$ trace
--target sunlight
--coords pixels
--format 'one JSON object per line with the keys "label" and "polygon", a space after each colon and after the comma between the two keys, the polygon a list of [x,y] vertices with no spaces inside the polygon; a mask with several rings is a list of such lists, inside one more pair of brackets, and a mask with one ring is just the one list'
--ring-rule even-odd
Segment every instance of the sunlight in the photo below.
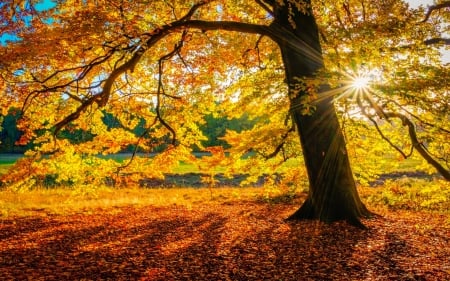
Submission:
{"label": "sunlight", "polygon": [[382,74],[381,70],[377,69],[373,69],[369,70],[365,69],[361,69],[355,73],[356,72],[345,72],[341,73],[345,76],[345,80],[341,80],[342,86],[336,89],[336,99],[346,99],[350,98],[355,100],[361,97],[366,97],[370,96],[373,90],[372,86],[375,84],[379,84],[382,83]]}
{"label": "sunlight", "polygon": [[352,85],[352,87],[358,90],[362,90],[371,87],[369,86],[370,82],[370,78],[367,76],[359,76],[355,77],[351,85]]}

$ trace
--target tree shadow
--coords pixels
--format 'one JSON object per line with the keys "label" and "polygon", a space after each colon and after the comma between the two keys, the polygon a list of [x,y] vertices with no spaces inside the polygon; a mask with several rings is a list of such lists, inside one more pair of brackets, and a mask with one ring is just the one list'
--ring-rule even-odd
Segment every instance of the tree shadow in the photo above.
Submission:
{"label": "tree shadow", "polygon": [[397,234],[392,232],[385,233],[384,243],[380,250],[373,253],[371,260],[371,262],[379,267],[389,268],[389,276],[383,276],[388,280],[426,280],[419,277],[421,276],[415,275],[407,271],[405,268],[404,260],[408,260],[404,258],[411,250],[411,248],[404,239],[401,239]]}
{"label": "tree shadow", "polygon": [[42,279],[47,280],[373,280],[433,280],[433,272],[421,275],[412,270],[407,258],[415,249],[393,229],[386,231],[391,222],[377,222],[379,229],[362,230],[343,222],[328,224],[313,221],[285,222],[281,213],[291,213],[284,207],[266,204],[246,203],[219,205],[212,209],[190,210],[184,207],[166,207],[124,208],[117,214],[99,213],[88,215],[57,216],[47,219],[32,219],[17,220],[15,229],[11,221],[4,222],[11,227],[7,235],[0,236],[0,280]]}
{"label": "tree shadow", "polygon": [[[351,226],[344,222],[337,222],[328,224],[312,221],[296,221],[262,232],[255,236],[250,236],[234,249],[241,252],[245,245],[252,245],[252,249],[258,249],[256,253],[251,253],[250,257],[257,255],[259,259],[246,258],[245,253],[239,260],[241,271],[235,276],[237,280],[258,280],[262,277],[267,280],[355,280],[354,278],[360,276],[360,269],[354,261],[353,254],[355,247],[367,240],[367,231]],[[259,276],[254,275],[254,268],[264,269],[265,275]],[[261,259],[265,262],[260,263]]]}
{"label": "tree shadow", "polygon": [[20,218],[12,220],[6,220],[4,219],[0,220],[0,241],[12,238],[17,239],[17,235],[25,235],[31,232],[35,232],[46,228],[46,221],[48,221],[47,217],[38,216],[34,217],[28,217]]}
{"label": "tree shadow", "polygon": [[[93,222],[85,221],[80,223],[72,221],[62,227],[60,223],[56,221],[33,220],[33,224],[27,224],[28,220],[17,222],[20,226],[0,239],[0,280],[42,279],[47,280],[75,279],[96,280],[133,280],[137,279],[162,280],[179,279],[186,271],[192,275],[192,268],[188,267],[190,259],[198,258],[203,263],[194,262],[200,266],[205,266],[211,260],[217,259],[214,249],[214,241],[218,240],[219,231],[223,226],[225,219],[214,214],[205,214],[197,218],[184,217],[173,213],[173,217],[153,218],[147,222],[137,224],[134,217],[128,226],[124,216],[120,217],[103,218],[104,222]],[[168,271],[177,262],[183,263],[185,267],[181,267],[182,272]],[[21,236],[13,243],[6,242],[14,235]],[[19,232],[27,227],[28,234],[22,236]],[[125,223],[114,223],[116,219],[125,220]],[[139,218],[145,220],[145,215]],[[133,216],[139,215],[133,212]]]}

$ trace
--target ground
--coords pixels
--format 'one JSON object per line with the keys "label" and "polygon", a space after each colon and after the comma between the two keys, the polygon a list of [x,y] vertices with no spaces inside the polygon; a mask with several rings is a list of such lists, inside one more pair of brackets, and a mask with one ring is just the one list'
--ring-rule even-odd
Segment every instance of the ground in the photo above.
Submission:
{"label": "ground", "polygon": [[377,210],[381,217],[363,221],[369,229],[361,230],[342,222],[325,224],[313,221],[287,222],[283,220],[298,207],[298,202],[272,203],[242,200],[236,201],[216,201],[203,204],[185,205],[174,204],[163,206],[122,206],[63,214],[53,214],[37,209],[26,216],[11,216],[0,218],[0,280],[336,280],[450,280],[450,227],[448,216],[442,214],[383,209]]}

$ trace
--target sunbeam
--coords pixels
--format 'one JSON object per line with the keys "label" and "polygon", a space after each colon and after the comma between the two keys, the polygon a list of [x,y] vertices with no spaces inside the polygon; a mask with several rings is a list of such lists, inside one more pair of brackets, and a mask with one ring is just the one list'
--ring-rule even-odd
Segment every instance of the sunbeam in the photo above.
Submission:
{"label": "sunbeam", "polygon": [[370,87],[370,78],[366,76],[357,76],[359,77],[355,77],[351,85],[351,86],[357,90],[362,90],[366,88]]}
{"label": "sunbeam", "polygon": [[381,83],[382,76],[380,70],[373,70],[369,71],[365,70],[361,70],[357,72],[342,72],[341,75],[344,76],[342,80],[340,80],[340,86],[321,93],[319,99],[333,96],[335,100],[350,99],[355,102],[359,98],[365,99],[365,97],[368,97],[373,90],[373,85]]}

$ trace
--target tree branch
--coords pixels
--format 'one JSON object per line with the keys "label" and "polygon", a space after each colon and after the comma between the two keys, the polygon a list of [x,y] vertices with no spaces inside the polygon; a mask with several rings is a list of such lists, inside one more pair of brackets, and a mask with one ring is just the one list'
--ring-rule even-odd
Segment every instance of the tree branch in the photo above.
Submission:
{"label": "tree branch", "polygon": [[[260,6],[267,12],[272,16],[273,16],[273,11],[270,6],[269,6],[261,0],[255,0],[258,5]],[[274,5],[272,4],[268,3],[270,4],[268,5]]]}
{"label": "tree branch", "polygon": [[179,54],[181,48],[182,48],[187,32],[184,31],[181,39],[171,52],[161,57],[158,62],[158,70],[159,72],[157,93],[156,108],[155,107],[157,118],[164,127],[168,129],[172,136],[172,145],[176,145],[176,132],[162,117],[160,109],[161,101],[161,95],[165,95],[163,85],[162,79],[163,73],[163,62],[170,59],[177,54]]}
{"label": "tree branch", "polygon": [[297,37],[288,30],[281,30],[280,26],[276,24],[271,24],[270,26],[230,21],[216,21],[190,20],[193,14],[202,6],[208,4],[212,0],[205,0],[191,7],[190,11],[179,20],[165,25],[150,32],[141,34],[142,37],[148,38],[143,44],[136,48],[132,56],[129,60],[113,70],[105,80],[102,91],[98,94],[90,98],[77,108],[77,110],[59,122],[55,126],[55,133],[70,122],[74,120],[91,105],[95,102],[100,107],[104,107],[108,102],[114,82],[119,76],[128,71],[133,70],[135,66],[141,59],[145,52],[166,36],[174,32],[191,28],[199,29],[203,31],[214,30],[218,30],[233,31],[251,34],[259,34],[263,36],[267,36],[279,44],[285,44],[298,51],[303,52],[311,51],[314,56],[315,54],[314,50],[308,44]]}
{"label": "tree branch", "polygon": [[[357,103],[361,110],[361,113],[369,119],[374,125],[377,131],[383,140],[384,140],[392,147],[396,150],[406,159],[412,154],[412,149],[409,154],[407,154],[401,149],[392,142],[389,138],[385,136],[381,129],[379,128],[378,124],[374,118],[372,117],[374,116],[367,113],[366,108],[362,103],[361,99],[358,96]],[[380,115],[377,111],[377,113],[380,118],[383,117],[387,119],[385,114],[384,111],[382,115]],[[370,102],[371,106],[374,104]]]}
{"label": "tree branch", "polygon": [[[265,160],[268,160],[273,158],[278,155],[279,152],[283,150],[285,144],[287,139],[288,138],[290,133],[295,131],[295,126],[293,126],[281,136],[281,141],[277,146],[273,152],[267,155],[263,153],[257,152],[259,154],[265,158]],[[287,161],[286,156],[283,156],[284,160]]]}
{"label": "tree branch", "polygon": [[[170,23],[162,28],[155,30],[152,33],[142,34],[150,37],[144,44],[136,48],[132,56],[129,60],[113,70],[107,78],[100,93],[88,99],[84,102],[71,114],[66,117],[55,125],[54,133],[55,135],[65,126],[69,123],[77,119],[80,115],[83,112],[91,105],[95,102],[97,103],[99,107],[104,107],[107,103],[115,80],[122,74],[129,70],[133,70],[136,64],[140,61],[146,50],[170,33],[175,28]],[[184,16],[179,20],[173,23],[177,26],[182,26],[182,23],[189,19],[200,7],[212,1],[210,0],[204,0],[192,6],[185,16]]]}
{"label": "tree branch", "polygon": [[431,165],[448,181],[450,181],[450,171],[445,169],[442,165],[435,160],[433,158],[427,151],[422,143],[418,140],[414,123],[406,116],[400,113],[388,112],[384,114],[389,117],[399,118],[402,122],[403,125],[408,127],[409,136],[411,140],[413,146],[426,161]]}
{"label": "tree branch", "polygon": [[432,38],[424,41],[424,44],[428,46],[430,45],[439,44],[450,45],[450,38]]}
{"label": "tree branch", "polygon": [[153,122],[139,137],[136,143],[131,156],[127,163],[117,168],[116,172],[117,176],[120,172],[122,170],[130,166],[136,156],[138,149],[140,143],[145,136],[149,133],[151,128],[155,125],[158,119],[159,118],[155,117]]}
{"label": "tree branch", "polygon": [[413,113],[398,102],[392,99],[388,99],[388,100],[383,106],[385,108],[388,103],[392,103],[399,108],[404,112],[405,112],[410,116],[414,118],[422,124],[436,129],[445,133],[450,134],[450,130],[447,129],[436,125],[429,122],[421,118],[417,115]]}
{"label": "tree branch", "polygon": [[393,143],[391,141],[388,137],[386,137],[379,127],[377,122],[371,117],[367,115],[365,116],[374,124],[377,131],[380,135],[382,139],[383,139],[392,147],[396,150],[402,155],[404,159],[407,159],[410,155],[411,157],[413,150],[413,146],[409,154],[404,153],[400,148]]}
{"label": "tree branch", "polygon": [[431,6],[429,8],[422,23],[427,22],[430,17],[433,11],[438,10],[445,8],[449,8],[450,6],[450,1],[445,1],[445,2]]}

